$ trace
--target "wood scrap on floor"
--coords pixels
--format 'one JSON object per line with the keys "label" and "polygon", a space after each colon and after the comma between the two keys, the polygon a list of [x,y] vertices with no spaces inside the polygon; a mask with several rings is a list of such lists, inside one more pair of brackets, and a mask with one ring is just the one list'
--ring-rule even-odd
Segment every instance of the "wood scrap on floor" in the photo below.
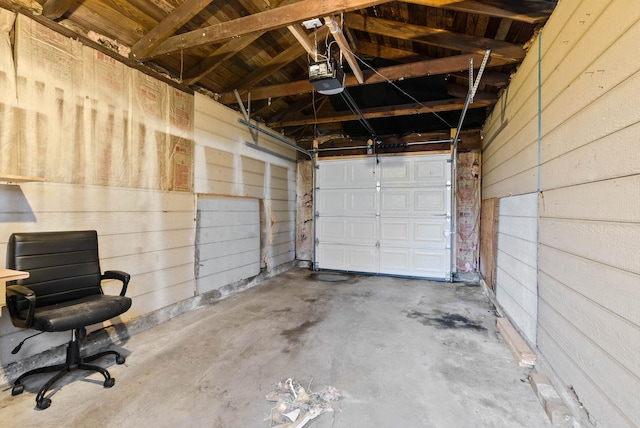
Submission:
{"label": "wood scrap on floor", "polygon": [[339,400],[342,396],[333,386],[326,386],[316,392],[311,392],[309,384],[308,391],[292,378],[289,378],[274,385],[272,391],[264,398],[269,402],[275,402],[276,404],[271,410],[269,415],[270,427],[275,428],[302,428],[310,421],[324,413],[334,411],[331,403]]}

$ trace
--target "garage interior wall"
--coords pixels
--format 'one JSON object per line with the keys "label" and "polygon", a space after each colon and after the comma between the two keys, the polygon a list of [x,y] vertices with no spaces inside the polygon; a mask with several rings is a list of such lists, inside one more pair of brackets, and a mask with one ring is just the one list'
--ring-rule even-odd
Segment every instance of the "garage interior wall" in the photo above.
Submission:
{"label": "garage interior wall", "polygon": [[261,239],[260,266],[267,270],[295,260],[296,224],[296,151],[276,141],[272,137],[261,134],[252,135],[247,127],[238,123],[241,114],[200,94],[195,94],[195,139],[194,190],[197,194],[208,195],[220,195],[253,198],[260,201]]}
{"label": "garage interior wall", "polygon": [[[208,107],[196,114],[192,95],[129,68],[107,56],[47,30],[21,15],[16,33],[16,62],[8,35],[17,17],[0,8],[0,175],[39,176],[47,181],[10,184],[0,181],[0,259],[5,260],[8,237],[14,232],[97,229],[102,270],[121,269],[133,275],[126,294],[134,299],[132,308],[112,323],[125,323],[146,317],[154,321],[162,310],[192,301],[196,292],[196,282],[194,277],[197,197],[193,190],[194,165],[209,166],[196,174],[198,192],[242,196],[259,202],[261,227],[267,236],[261,246],[260,265],[271,268],[293,260],[295,240],[295,160],[295,152],[259,137],[257,144],[277,154],[272,156],[250,148],[233,150],[232,145],[243,145],[253,137],[236,122],[240,115],[209,100],[199,103]],[[25,343],[20,353],[13,355],[9,352],[33,331],[17,329],[11,325],[4,301],[4,286],[0,291],[0,366],[0,384],[6,384],[6,366],[68,342],[68,333],[51,333]],[[105,292],[119,293],[118,284],[105,283]],[[220,161],[223,157],[213,150],[231,153],[230,162]],[[34,50],[51,49],[55,53],[35,55]],[[215,129],[214,138],[202,129]],[[82,76],[75,75],[74,67],[80,67]]]}
{"label": "garage interior wall", "polygon": [[640,9],[634,0],[620,1],[582,0],[559,2],[540,37],[534,41],[523,63],[499,101],[484,127],[483,158],[483,199],[501,198],[500,203],[508,196],[539,192],[538,219],[538,313],[537,346],[547,363],[565,386],[571,387],[593,421],[616,427],[640,426],[640,412],[636,397],[640,395],[640,362],[636,356],[640,345],[640,260],[637,253],[640,240],[640,152],[637,147],[640,121],[640,58],[637,54],[640,37]]}
{"label": "garage interior wall", "polygon": [[531,344],[536,345],[538,301],[537,277],[538,192],[522,195],[502,198],[499,207],[498,234],[498,245],[496,273],[496,298],[501,307],[510,314],[512,321],[515,325]]}

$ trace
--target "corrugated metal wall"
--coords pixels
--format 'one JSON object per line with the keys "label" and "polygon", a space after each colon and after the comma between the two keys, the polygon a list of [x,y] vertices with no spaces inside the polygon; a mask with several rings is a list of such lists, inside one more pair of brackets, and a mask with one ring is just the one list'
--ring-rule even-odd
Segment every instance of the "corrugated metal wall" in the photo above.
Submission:
{"label": "corrugated metal wall", "polygon": [[[540,182],[538,262],[539,311],[537,340],[539,349],[565,384],[571,386],[591,417],[603,426],[622,427],[640,426],[640,412],[636,398],[640,393],[640,362],[636,356],[640,345],[640,259],[637,252],[640,239],[640,152],[637,147],[640,128],[640,60],[638,48],[640,37],[640,9],[634,0],[584,0],[571,2],[560,2],[543,31],[541,46],[536,39],[523,63],[486,124],[483,157],[483,199],[536,192]],[[538,93],[541,99],[541,140],[538,146]],[[542,86],[538,90],[538,50],[540,45]]]}

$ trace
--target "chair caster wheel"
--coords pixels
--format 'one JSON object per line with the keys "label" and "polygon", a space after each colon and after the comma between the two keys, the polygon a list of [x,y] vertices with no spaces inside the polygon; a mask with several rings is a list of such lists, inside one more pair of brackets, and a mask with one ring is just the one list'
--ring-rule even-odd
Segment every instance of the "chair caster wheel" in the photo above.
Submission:
{"label": "chair caster wheel", "polygon": [[120,365],[125,363],[125,357],[118,355],[116,358],[116,362],[119,366]]}
{"label": "chair caster wheel", "polygon": [[12,389],[12,396],[15,396],[20,394],[23,393],[24,389],[24,385],[20,384],[16,385],[14,385]]}
{"label": "chair caster wheel", "polygon": [[103,385],[105,388],[109,388],[113,387],[115,383],[115,379],[113,378],[109,378],[104,381]]}
{"label": "chair caster wheel", "polygon": [[36,402],[36,407],[41,410],[44,410],[50,407],[51,403],[51,400],[47,398],[44,398]]}

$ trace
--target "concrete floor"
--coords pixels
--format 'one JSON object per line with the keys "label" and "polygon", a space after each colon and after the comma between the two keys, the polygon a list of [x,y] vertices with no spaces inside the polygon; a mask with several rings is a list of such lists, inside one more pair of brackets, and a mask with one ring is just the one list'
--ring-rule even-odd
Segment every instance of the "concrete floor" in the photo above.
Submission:
{"label": "concrete floor", "polygon": [[34,410],[34,391],[45,379],[36,375],[21,396],[12,397],[7,388],[0,397],[0,420],[3,427],[198,427],[233,428],[270,427],[269,414],[274,404],[264,400],[274,384],[291,377],[313,392],[326,385],[335,386],[344,396],[333,404],[333,412],[324,413],[307,424],[306,428],[531,427],[551,427],[527,380],[528,371],[518,366],[495,328],[495,313],[478,285],[382,277],[351,276],[345,281],[323,281],[307,269],[294,269],[254,287],[178,317],[136,335],[120,345],[128,360],[123,366],[103,359],[117,383],[110,389],[103,389],[100,375],[77,372],[50,396],[53,405],[45,411]]}

